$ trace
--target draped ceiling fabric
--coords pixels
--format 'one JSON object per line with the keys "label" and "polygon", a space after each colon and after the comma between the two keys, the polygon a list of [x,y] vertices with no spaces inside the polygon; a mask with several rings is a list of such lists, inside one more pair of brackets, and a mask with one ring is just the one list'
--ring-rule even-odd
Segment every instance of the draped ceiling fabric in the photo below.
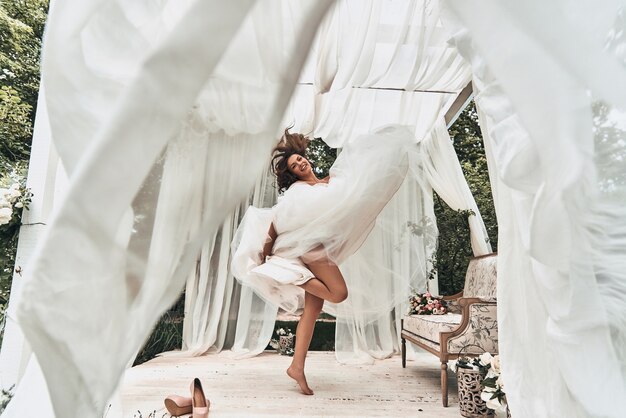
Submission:
{"label": "draped ceiling fabric", "polygon": [[[338,316],[334,347],[340,362],[368,362],[391,355],[399,349],[399,321],[406,308],[404,303],[384,307],[381,301],[375,318],[357,312],[376,295],[389,301],[405,300],[411,288],[425,290],[432,252],[437,233],[433,211],[432,186],[453,209],[471,209],[478,215],[471,218],[472,245],[477,256],[491,251],[482,219],[463,175],[443,121],[443,114],[470,79],[469,67],[446,42],[449,35],[441,25],[438,1],[344,1],[337,3],[322,24],[283,121],[283,125],[321,138],[332,147],[340,147],[347,140],[369,132],[381,125],[395,123],[411,126],[418,140],[424,166],[413,167],[412,174],[379,219],[379,226],[362,249],[341,266],[345,278],[359,282],[350,287],[350,307],[326,305],[327,310]],[[229,273],[228,245],[245,208],[243,204],[226,222],[201,253],[197,269],[190,274],[187,282],[185,320],[182,352],[170,352],[167,356],[198,355],[230,347],[231,351],[220,355],[239,357],[257,355],[265,349],[274,329],[276,310],[245,287],[241,289]],[[249,203],[266,207],[273,205],[276,194],[268,185],[267,177],[261,177]],[[426,232],[420,237],[410,233],[409,222]],[[373,271],[369,267],[376,264],[390,266],[392,271]],[[438,284],[434,281],[428,284],[436,293]],[[359,295],[360,289],[369,292],[370,297]]]}
{"label": "draped ceiling fabric", "polygon": [[499,345],[502,362],[502,377],[513,417],[622,417],[626,406],[626,178],[626,1],[521,1],[507,0],[487,1],[445,0],[449,9],[444,22],[455,28],[454,41],[462,55],[472,64],[476,97],[492,178],[499,227],[498,290]]}

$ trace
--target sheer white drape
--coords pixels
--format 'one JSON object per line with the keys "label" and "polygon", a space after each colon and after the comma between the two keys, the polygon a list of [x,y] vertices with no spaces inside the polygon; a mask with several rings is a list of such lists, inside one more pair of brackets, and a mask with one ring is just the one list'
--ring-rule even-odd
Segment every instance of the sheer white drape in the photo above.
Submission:
{"label": "sheer white drape", "polygon": [[457,22],[456,45],[472,64],[485,137],[490,145],[497,174],[497,206],[499,226],[498,313],[502,376],[513,415],[522,417],[583,416],[622,417],[626,403],[626,305],[623,300],[626,293],[626,213],[623,203],[626,199],[625,133],[625,26],[623,1],[589,2],[446,1],[450,8],[450,23]]}
{"label": "sheer white drape", "polygon": [[436,91],[455,92],[464,87],[470,76],[469,68],[455,50],[445,43],[449,34],[442,25],[440,18],[439,1],[417,0],[367,0],[344,0],[336,3],[332,12],[322,25],[316,45],[315,72],[304,81],[314,82],[317,92],[324,92],[353,87],[372,87],[401,89],[408,91]]}
{"label": "sheer white drape", "polygon": [[[424,1],[370,2],[340,1],[323,24],[314,51],[316,57],[313,83],[316,92],[315,103],[314,135],[323,138],[330,146],[339,147],[350,138],[387,123],[399,123],[411,127],[419,140],[426,138],[433,125],[470,79],[469,69],[453,48],[445,43],[447,35],[439,19],[439,2]],[[427,222],[434,219],[431,187],[424,179],[421,161],[400,191],[381,215],[379,222],[394,222],[398,225],[397,236],[376,236],[375,230],[364,247],[341,267],[346,277],[388,277],[383,273],[367,271],[366,253],[370,257],[386,258],[386,264],[409,279],[403,284],[424,291],[432,247],[423,242],[415,243],[422,253],[418,254],[406,247],[399,251],[394,241],[409,222],[436,237],[436,224]],[[397,350],[399,323],[406,306],[400,304],[390,311],[380,311],[378,319],[368,318],[343,311],[341,305],[337,307],[337,323],[335,347],[338,360],[344,362],[368,362],[391,355]],[[399,282],[388,279],[377,283],[368,283],[363,287],[391,300],[400,292],[409,293]],[[410,253],[416,265],[420,265],[420,277],[409,277],[415,266],[405,263]]]}
{"label": "sheer white drape", "polygon": [[[295,124],[294,129],[322,139],[332,147],[339,147],[348,140],[384,124],[397,123],[412,127],[417,138],[428,138],[427,145],[421,145],[422,158],[427,161],[427,172],[442,193],[444,200],[456,209],[472,209],[478,216],[472,219],[472,240],[476,255],[489,252],[484,225],[462,174],[449,138],[438,129],[436,135],[429,134],[433,126],[469,79],[469,69],[450,46],[445,43],[446,35],[439,18],[439,3],[430,1],[370,2],[341,1],[337,4],[324,22],[283,122],[285,126]],[[346,276],[379,278],[373,284],[364,279],[358,286],[378,295],[387,295],[389,300],[397,300],[399,294],[406,295],[411,287],[424,291],[432,243],[412,242],[413,249],[405,239],[404,247],[398,248],[397,236],[425,228],[436,238],[431,185],[422,180],[425,174],[420,163],[380,221],[386,224],[395,224],[396,237],[373,235],[368,244],[369,257],[385,258],[389,267],[405,275],[406,280],[398,282],[391,279],[388,272],[366,272],[368,263],[358,253],[342,269]],[[406,308],[401,304],[390,310],[381,310],[375,319],[339,309],[336,342],[337,356],[342,361],[367,361],[388,356],[398,349],[399,321]],[[270,339],[276,311],[243,288],[238,315],[236,322],[237,341],[233,350],[238,355],[251,355],[259,353]],[[205,337],[194,336],[189,338],[211,341],[217,330],[206,326],[203,317],[187,314],[184,329],[202,333]],[[213,282],[194,277],[187,282],[193,286],[199,280],[215,291]],[[202,292],[197,292],[191,304],[203,307]],[[436,281],[429,284],[432,291],[437,289]],[[394,88],[419,89],[415,91],[394,90]],[[221,273],[208,271],[204,274],[217,276]],[[419,276],[410,275],[417,270],[421,272]],[[211,350],[221,347],[218,342]]]}
{"label": "sheer white drape", "polygon": [[478,208],[464,176],[443,118],[439,118],[427,138],[423,141],[421,146],[424,156],[424,171],[429,183],[441,198],[454,210],[471,210],[474,214],[468,218],[470,230],[471,245],[475,256],[487,254],[492,251],[486,229]]}
{"label": "sheer white drape", "polygon": [[332,306],[332,312],[336,317],[335,351],[338,361],[345,363],[369,363],[376,359],[386,358],[399,350],[399,320],[405,312],[407,296],[412,289],[426,290],[428,270],[432,267],[430,259],[435,248],[437,233],[432,200],[432,191],[427,183],[419,161],[413,160],[411,170],[404,183],[377,219],[377,224],[361,248],[340,267],[350,290],[349,303]]}
{"label": "sheer white drape", "polygon": [[[185,294],[185,313],[182,350],[166,353],[165,356],[179,356],[200,355],[210,352],[218,352],[225,348],[231,348],[236,357],[244,357],[258,354],[264,350],[271,336],[277,312],[277,307],[268,306],[247,287],[239,285],[230,272],[230,247],[233,235],[249,203],[259,207],[271,206],[276,201],[276,190],[271,183],[272,179],[267,172],[256,184],[250,198],[229,215],[216,233],[202,248],[195,267],[188,276]],[[178,161],[183,167],[187,165],[187,161],[183,159]],[[184,181],[185,175],[175,182]]]}
{"label": "sheer white drape", "polygon": [[[251,17],[256,13],[283,13],[281,1],[238,2],[194,1],[172,3],[83,1],[59,0],[52,3],[43,54],[43,71],[53,138],[70,177],[69,190],[37,252],[37,259],[27,277],[17,317],[40,362],[57,416],[100,416],[127,363],[149,333],[151,326],[177,295],[207,236],[211,236],[231,210],[245,197],[268,161],[258,155],[269,155],[279,123],[317,27],[331,1],[305,3],[296,19],[295,37],[285,37],[280,27],[265,27],[263,37],[257,37]],[[157,186],[164,166],[159,159],[166,145],[174,140],[182,147],[195,140],[199,144],[193,176],[183,183]],[[264,67],[259,56],[272,49],[285,52],[281,60],[272,54],[273,68]],[[201,217],[192,215],[201,206]]]}

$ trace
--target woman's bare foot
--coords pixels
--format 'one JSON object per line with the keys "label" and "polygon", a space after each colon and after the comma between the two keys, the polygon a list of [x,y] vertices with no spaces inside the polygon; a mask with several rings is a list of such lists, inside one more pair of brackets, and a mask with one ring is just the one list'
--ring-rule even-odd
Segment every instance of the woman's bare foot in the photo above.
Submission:
{"label": "woman's bare foot", "polygon": [[292,366],[287,369],[287,374],[298,383],[303,394],[308,395],[312,395],[315,393],[309,387],[306,380],[305,374],[303,369],[298,369]]}

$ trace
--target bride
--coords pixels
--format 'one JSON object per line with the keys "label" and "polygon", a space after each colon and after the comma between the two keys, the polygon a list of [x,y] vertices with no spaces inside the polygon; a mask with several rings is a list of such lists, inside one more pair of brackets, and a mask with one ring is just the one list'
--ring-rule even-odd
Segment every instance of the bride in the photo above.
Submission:
{"label": "bride", "polygon": [[261,297],[291,313],[304,309],[297,327],[294,357],[286,373],[297,382],[305,395],[314,394],[307,383],[304,371],[306,357],[317,318],[326,302],[337,304],[347,300],[349,291],[339,266],[361,246],[376,222],[376,218],[401,185],[407,173],[409,147],[416,142],[410,130],[400,126],[389,126],[357,138],[345,145],[326,178],[318,179],[305,155],[309,139],[303,135],[285,130],[283,138],[274,151],[271,168],[276,176],[279,194],[278,202],[271,210],[249,207],[236,233],[232,245],[232,273],[241,283],[252,287]]}

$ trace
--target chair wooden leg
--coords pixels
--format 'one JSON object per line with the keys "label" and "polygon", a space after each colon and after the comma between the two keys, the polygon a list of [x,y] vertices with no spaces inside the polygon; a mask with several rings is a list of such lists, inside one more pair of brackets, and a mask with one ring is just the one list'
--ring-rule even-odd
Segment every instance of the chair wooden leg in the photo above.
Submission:
{"label": "chair wooden leg", "polygon": [[406,368],[406,340],[403,338],[401,338],[402,352],[401,350],[402,358],[402,368]]}
{"label": "chair wooden leg", "polygon": [[445,408],[446,407],[448,406],[448,399],[447,368],[447,362],[442,362],[441,365],[441,381],[442,403]]}

